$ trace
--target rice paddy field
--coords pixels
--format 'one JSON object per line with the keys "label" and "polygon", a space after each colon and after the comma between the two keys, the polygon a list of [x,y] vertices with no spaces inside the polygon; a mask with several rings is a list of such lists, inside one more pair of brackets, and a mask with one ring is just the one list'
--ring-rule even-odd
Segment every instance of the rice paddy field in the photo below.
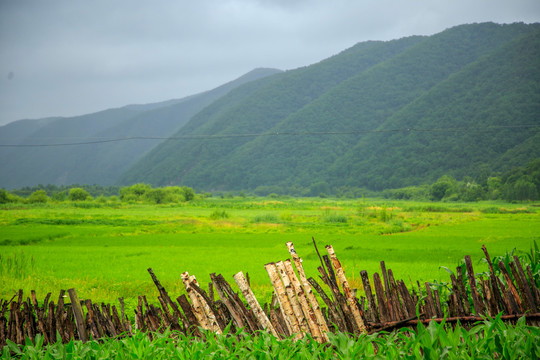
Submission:
{"label": "rice paddy field", "polygon": [[481,246],[486,245],[492,257],[512,251],[528,251],[540,234],[540,208],[531,203],[517,204],[487,202],[473,203],[424,203],[367,199],[348,200],[313,198],[207,198],[181,204],[169,205],[127,204],[115,201],[33,204],[4,204],[0,212],[0,298],[9,299],[21,288],[27,294],[34,289],[41,300],[49,291],[55,296],[62,289],[75,288],[80,297],[102,302],[117,303],[117,297],[124,297],[128,308],[134,306],[138,295],[147,295],[149,299],[156,299],[158,293],[147,271],[151,267],[170,295],[178,296],[185,291],[179,275],[185,271],[196,276],[201,285],[210,281],[209,273],[220,273],[233,284],[232,275],[239,271],[247,272],[256,295],[262,304],[270,299],[273,290],[263,264],[289,258],[285,243],[292,240],[309,276],[317,277],[318,256],[313,245],[313,237],[324,255],[324,245],[332,244],[353,287],[361,288],[360,271],[367,270],[369,274],[380,270],[380,261],[384,260],[396,277],[407,282],[448,280],[448,274],[441,266],[454,269],[465,255],[471,255],[476,272],[486,271]]}

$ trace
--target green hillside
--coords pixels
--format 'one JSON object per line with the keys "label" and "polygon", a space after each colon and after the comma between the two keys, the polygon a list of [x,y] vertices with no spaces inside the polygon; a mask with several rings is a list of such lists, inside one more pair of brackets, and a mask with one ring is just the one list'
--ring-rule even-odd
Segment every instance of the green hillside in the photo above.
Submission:
{"label": "green hillside", "polygon": [[[69,181],[68,176],[73,165],[72,159],[78,154],[87,159],[92,159],[92,149],[87,146],[66,146],[58,147],[39,146],[35,147],[0,147],[0,165],[2,169],[0,173],[0,187],[15,188],[29,185],[42,184],[65,184],[64,180]],[[0,136],[3,144],[30,145],[43,145],[59,143],[71,143],[96,140],[95,134],[104,131],[109,127],[121,123],[137,114],[137,111],[126,109],[111,109],[96,113],[76,117],[33,120],[22,120],[0,127]]]}
{"label": "green hillside", "polygon": [[[540,122],[540,25],[486,23],[459,26],[429,37],[412,37],[386,42],[365,42],[317,64],[269,77],[235,89],[197,114],[174,135],[178,139],[160,144],[121,177],[120,184],[146,182],[155,185],[182,184],[205,190],[252,190],[263,187],[294,193],[315,194],[335,191],[338,187],[367,188],[377,190],[434,181],[444,173],[460,178],[487,172],[505,171],[540,156],[538,137]],[[509,127],[524,124],[536,126]]]}
{"label": "green hillside", "polygon": [[[121,178],[121,183],[130,183],[143,181],[161,185],[175,183],[197,183],[197,188],[222,187],[223,173],[215,171],[221,162],[236,162],[230,158],[235,152],[254,141],[253,137],[212,138],[201,141],[198,137],[207,135],[259,133],[268,131],[279,125],[288,116],[300,110],[342,82],[398,54],[407,48],[421,41],[422,37],[411,37],[389,42],[371,42],[361,43],[335,56],[314,65],[286,72],[236,89],[196,115],[175,137],[195,137],[191,139],[167,142],[160,145]],[[205,178],[204,182],[200,182],[198,178]],[[245,184],[237,183],[241,188]]]}
{"label": "green hillside", "polygon": [[[72,143],[132,137],[168,137],[177,131],[195,114],[214,101],[240,85],[280,72],[273,69],[256,69],[235,80],[210,91],[180,99],[151,104],[129,106],[71,118],[55,118],[35,120],[22,120],[0,127],[0,138],[3,144],[47,144]],[[75,183],[108,185],[114,183],[121,174],[162,140],[143,139],[74,146],[48,147],[0,147],[0,187],[11,188],[41,184],[67,185]]]}
{"label": "green hillside", "polygon": [[[373,189],[392,188],[434,181],[445,173],[458,178],[469,176],[475,177],[486,171],[490,174],[507,170],[516,165],[524,165],[529,161],[540,156],[540,144],[537,140],[540,128],[540,31],[535,31],[511,42],[470,64],[441,82],[387,119],[377,130],[404,129],[409,128],[418,130],[407,132],[373,134],[350,150],[331,166],[330,174],[336,175],[331,182],[351,185],[359,181]],[[338,173],[338,169],[343,169],[355,158],[348,174]],[[536,128],[513,128],[511,125],[535,124]],[[459,131],[421,131],[431,129],[464,129]],[[375,148],[381,150],[366,154],[366,149]],[[373,164],[385,164],[374,170]],[[381,151],[385,148],[393,151]]]}

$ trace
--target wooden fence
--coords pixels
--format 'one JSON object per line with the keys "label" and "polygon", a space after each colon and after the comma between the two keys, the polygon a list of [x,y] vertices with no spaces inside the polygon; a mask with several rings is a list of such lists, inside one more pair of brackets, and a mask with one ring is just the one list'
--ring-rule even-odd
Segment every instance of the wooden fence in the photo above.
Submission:
{"label": "wooden fence", "polygon": [[501,262],[497,265],[501,272],[498,277],[485,246],[482,247],[490,269],[489,275],[475,275],[470,256],[465,256],[465,271],[458,267],[446,286],[417,282],[408,286],[403,280],[396,280],[391,269],[386,270],[386,264],[381,261],[381,274],[375,272],[370,280],[366,271],[360,271],[363,287],[362,296],[349,285],[344,270],[332,246],[326,246],[327,254],[321,256],[314,241],[320,261],[319,280],[307,278],[300,258],[291,242],[286,244],[292,258],[264,265],[275,292],[271,304],[260,305],[250,287],[249,278],[240,272],[232,276],[240,291],[236,292],[221,274],[210,274],[211,281],[206,292],[193,276],[186,272],[180,275],[187,292],[173,301],[150,267],[148,271],[159,292],[156,304],[149,303],[146,296],[139,296],[133,323],[125,313],[123,298],[119,299],[119,306],[79,299],[76,290],[60,291],[56,305],[49,294],[38,304],[34,290],[26,300],[21,289],[11,300],[0,300],[0,345],[5,347],[7,339],[22,345],[27,337],[33,341],[37,333],[42,334],[45,343],[54,343],[60,338],[64,343],[74,339],[85,341],[106,337],[129,336],[136,329],[147,332],[151,338],[153,332],[162,332],[168,328],[196,336],[201,336],[201,329],[222,333],[228,325],[232,334],[241,328],[248,332],[267,331],[279,338],[293,336],[298,339],[310,334],[317,342],[327,342],[329,332],[348,332],[356,335],[404,327],[414,327],[418,322],[443,321],[451,324],[459,321],[465,325],[502,313],[502,319],[512,322],[525,315],[528,324],[536,326],[540,324],[540,293],[530,267],[523,268],[517,255],[507,266]]}

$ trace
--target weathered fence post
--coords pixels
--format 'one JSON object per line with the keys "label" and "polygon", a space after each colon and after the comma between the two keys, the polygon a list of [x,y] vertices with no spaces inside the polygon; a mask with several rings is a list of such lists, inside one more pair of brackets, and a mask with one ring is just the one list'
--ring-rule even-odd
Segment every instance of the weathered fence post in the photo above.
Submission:
{"label": "weathered fence post", "polygon": [[71,305],[75,320],[77,329],[80,339],[85,343],[88,339],[86,329],[85,322],[81,305],[75,289],[73,288],[67,290],[71,301]]}
{"label": "weathered fence post", "polygon": [[293,260],[301,282],[303,288],[316,319],[317,324],[320,330],[323,341],[328,341],[327,333],[330,331],[327,325],[318,303],[306,276],[304,269],[302,265],[302,259],[298,255],[294,247],[292,242],[288,242],[287,245],[290,254]]}
{"label": "weathered fence post", "polygon": [[257,319],[264,328],[269,330],[275,336],[279,338],[280,336],[276,331],[268,318],[262,309],[251,289],[246,278],[241,271],[236,274],[233,277],[242,292],[243,295],[254,314]]}
{"label": "weathered fence post", "polygon": [[345,294],[347,301],[353,315],[354,320],[356,323],[361,333],[368,333],[366,328],[359,309],[356,299],[353,295],[340,262],[337,258],[333,248],[331,245],[327,245],[326,248],[335,269],[338,277],[342,285],[343,290]]}

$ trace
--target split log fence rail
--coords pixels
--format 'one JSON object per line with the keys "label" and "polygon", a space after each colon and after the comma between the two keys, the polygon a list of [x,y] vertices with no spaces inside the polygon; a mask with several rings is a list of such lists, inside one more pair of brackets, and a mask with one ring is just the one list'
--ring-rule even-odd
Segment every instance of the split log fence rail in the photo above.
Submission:
{"label": "split log fence rail", "polygon": [[[126,314],[123,298],[119,298],[119,309],[114,305],[93,303],[90,299],[80,300],[75,289],[60,292],[56,305],[49,292],[40,305],[33,290],[25,301],[22,289],[10,300],[0,300],[0,346],[5,346],[7,340],[24,345],[26,337],[33,342],[37,334],[42,334],[45,343],[63,342],[129,336],[137,329],[148,333],[163,332],[168,328],[193,336],[201,336],[202,329],[220,334],[229,326],[229,334],[243,329],[249,333],[268,331],[278,338],[293,336],[298,340],[308,334],[315,340],[322,343],[328,341],[328,332],[345,332],[357,335],[405,327],[415,327],[419,322],[444,321],[449,324],[460,323],[467,326],[488,316],[493,317],[500,313],[503,320],[513,322],[524,315],[529,325],[540,326],[540,291],[535,282],[530,266],[523,268],[517,255],[509,265],[510,273],[501,261],[498,265],[503,278],[497,276],[490,257],[484,245],[483,250],[490,269],[489,276],[475,275],[470,256],[465,257],[465,272],[459,267],[451,274],[446,302],[441,300],[440,289],[427,282],[408,285],[402,280],[396,280],[391,269],[386,270],[386,263],[381,262],[381,275],[374,273],[371,282],[366,271],[360,271],[364,295],[357,298],[357,290],[351,288],[332,246],[326,246],[327,255],[321,256],[313,240],[320,264],[317,269],[322,284],[312,277],[307,278],[301,260],[291,242],[286,244],[292,258],[264,265],[275,291],[270,304],[266,303],[261,307],[250,286],[249,277],[240,272],[232,276],[241,292],[237,293],[221,274],[210,274],[211,281],[206,292],[193,276],[186,272],[180,275],[187,292],[173,301],[152,270],[148,271],[159,293],[157,306],[148,302],[147,296],[139,296],[133,324]],[[320,304],[315,292],[324,305]]]}

